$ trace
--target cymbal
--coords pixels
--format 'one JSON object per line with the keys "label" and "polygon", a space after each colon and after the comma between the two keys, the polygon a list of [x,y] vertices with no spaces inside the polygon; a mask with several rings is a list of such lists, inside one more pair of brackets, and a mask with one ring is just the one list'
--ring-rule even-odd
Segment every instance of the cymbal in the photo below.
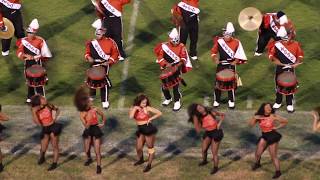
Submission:
{"label": "cymbal", "polygon": [[6,27],[7,28],[6,31],[1,31],[0,29],[0,39],[9,39],[13,37],[15,30],[15,29],[12,23],[9,19],[5,18],[3,18],[4,24]]}
{"label": "cymbal", "polygon": [[259,28],[262,22],[263,16],[261,12],[256,8],[252,7],[248,7],[244,9],[240,12],[238,19],[239,24],[244,30],[249,31],[253,31]]}

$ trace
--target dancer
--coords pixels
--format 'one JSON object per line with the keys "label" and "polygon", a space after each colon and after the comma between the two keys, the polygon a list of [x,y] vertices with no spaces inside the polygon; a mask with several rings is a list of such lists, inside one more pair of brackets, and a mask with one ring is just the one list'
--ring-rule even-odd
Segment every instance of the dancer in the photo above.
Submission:
{"label": "dancer", "polygon": [[59,136],[62,130],[62,124],[56,122],[58,117],[59,117],[60,111],[57,107],[47,102],[46,98],[40,95],[36,95],[31,98],[31,108],[33,120],[35,124],[40,126],[42,127],[41,138],[41,142],[40,157],[38,162],[39,166],[45,162],[45,154],[47,150],[50,140],[52,145],[54,155],[53,159],[53,163],[51,165],[48,169],[48,172],[57,168],[57,166],[59,155]]}
{"label": "dancer", "polygon": [[144,163],[143,152],[143,147],[145,143],[147,144],[149,157],[148,158],[148,163],[146,167],[144,168],[143,172],[147,172],[151,170],[151,165],[155,155],[154,142],[155,144],[155,134],[157,133],[157,129],[152,123],[152,121],[160,117],[162,114],[160,111],[152,107],[151,108],[150,102],[147,96],[142,94],[139,94],[135,99],[133,105],[134,106],[130,109],[129,116],[131,119],[135,119],[137,126],[138,129],[136,133],[137,137],[136,145],[136,149],[138,158],[138,161],[134,163],[135,166],[140,165]]}
{"label": "dancer", "polygon": [[315,111],[312,111],[313,121],[313,128],[312,128],[314,132],[319,131],[320,131],[320,117],[319,119],[320,115],[320,107],[318,107],[313,110]]}
{"label": "dancer", "polygon": [[[199,164],[199,166],[203,166],[207,164],[208,163],[207,158],[207,151],[211,144],[211,149],[213,157],[213,168],[210,174],[214,174],[218,172],[218,165],[219,163],[218,152],[221,140],[223,139],[223,132],[221,128],[221,125],[224,119],[225,115],[222,113],[213,110],[209,108],[199,104],[194,104],[190,105],[188,109],[189,119],[188,121],[194,124],[195,130],[199,133],[202,127],[205,131],[203,138],[202,145],[202,156],[203,160]],[[216,118],[219,117],[219,120]]]}
{"label": "dancer", "polygon": [[[277,156],[279,142],[282,136],[281,134],[277,132],[277,129],[279,129],[285,126],[288,122],[288,120],[280,116],[275,114],[275,110],[272,108],[272,104],[268,103],[263,103],[255,114],[255,116],[251,118],[249,122],[250,126],[254,126],[258,123],[262,132],[262,136],[259,139],[255,155],[255,163],[252,168],[252,170],[255,170],[261,167],[260,160],[262,155],[264,151],[268,148],[270,155],[276,170],[274,176],[271,178],[275,179],[281,177],[280,164],[278,157]],[[277,122],[280,124],[277,126],[275,126],[275,122]]]}
{"label": "dancer", "polygon": [[[85,129],[82,136],[83,136],[84,142],[84,150],[87,156],[87,160],[84,164],[85,166],[89,166],[93,161],[91,157],[90,148],[91,150],[91,145],[93,144],[95,151],[97,160],[97,164],[96,173],[100,175],[102,171],[101,166],[101,139],[103,135],[101,128],[103,128],[105,124],[106,120],[106,118],[103,112],[98,108],[93,106],[92,102],[90,99],[89,94],[84,88],[80,88],[76,93],[75,97],[74,102],[77,108],[80,113],[80,118],[82,122]],[[102,118],[102,123],[99,123],[98,115]]]}

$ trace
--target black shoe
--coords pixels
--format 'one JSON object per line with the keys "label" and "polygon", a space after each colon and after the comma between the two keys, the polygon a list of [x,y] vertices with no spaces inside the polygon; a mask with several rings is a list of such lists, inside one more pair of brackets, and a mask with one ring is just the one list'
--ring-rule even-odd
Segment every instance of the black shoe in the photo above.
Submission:
{"label": "black shoe", "polygon": [[141,159],[135,162],[134,165],[135,166],[136,166],[140,165],[144,163],[144,159],[142,157]]}
{"label": "black shoe", "polygon": [[50,167],[49,166],[48,171],[51,171],[57,168],[57,163],[52,163]]}
{"label": "black shoe", "polygon": [[218,171],[218,167],[214,167],[211,172],[210,174],[216,174]]}
{"label": "black shoe", "polygon": [[88,158],[84,164],[84,166],[88,166],[94,161],[90,158]]}
{"label": "black shoe", "polygon": [[260,168],[261,166],[261,164],[259,163],[255,163],[252,167],[253,172],[254,171]]}
{"label": "black shoe", "polygon": [[150,171],[151,169],[151,164],[149,164],[144,168],[143,172],[145,173]]}
{"label": "black shoe", "polygon": [[204,166],[209,163],[208,162],[207,160],[206,160],[204,160],[197,165],[199,166]]}
{"label": "black shoe", "polygon": [[43,156],[41,156],[38,161],[38,165],[42,165],[45,161],[45,157]]}
{"label": "black shoe", "polygon": [[278,178],[282,175],[280,171],[276,171],[273,177],[271,178],[273,179],[277,179]]}
{"label": "black shoe", "polygon": [[97,174],[101,174],[102,171],[101,166],[97,166],[96,172]]}
{"label": "black shoe", "polygon": [[4,169],[4,167],[2,163],[0,163],[0,171],[1,173]]}

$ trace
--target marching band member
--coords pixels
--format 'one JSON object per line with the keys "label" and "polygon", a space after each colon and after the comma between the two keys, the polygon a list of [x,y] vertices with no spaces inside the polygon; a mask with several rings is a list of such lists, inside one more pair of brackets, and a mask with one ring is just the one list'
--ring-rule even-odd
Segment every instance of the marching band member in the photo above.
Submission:
{"label": "marching band member", "polygon": [[119,60],[121,61],[125,59],[126,58],[126,54],[123,47],[123,36],[122,38],[123,29],[122,18],[123,6],[130,3],[132,1],[130,0],[97,0],[97,4],[96,8],[98,16],[102,19],[103,19],[103,24],[106,29],[107,29],[106,36],[114,40],[116,43],[119,49],[120,55]]}
{"label": "marching band member", "polygon": [[173,111],[179,111],[181,107],[181,94],[179,90],[179,86],[180,82],[185,83],[181,77],[181,73],[185,73],[191,69],[192,67],[187,51],[184,44],[180,43],[179,38],[179,33],[175,27],[169,34],[169,42],[160,43],[155,47],[154,51],[157,57],[157,62],[160,66],[162,73],[160,77],[162,81],[162,91],[165,98],[162,104],[164,106],[168,106],[172,101],[172,97],[169,90],[173,88],[173,98],[174,104]]}
{"label": "marching band member", "polygon": [[[9,119],[9,118],[5,113],[1,112],[2,109],[0,104],[0,121],[1,122],[4,121],[8,121]],[[4,165],[2,163],[3,156],[1,151],[1,147],[0,150],[0,173],[3,171],[4,167]],[[1,123],[0,124],[0,135],[5,128]],[[0,140],[1,142],[1,138]]]}
{"label": "marching band member", "polygon": [[[112,86],[110,79],[108,78],[109,72],[110,67],[114,64],[117,63],[118,59],[119,53],[117,45],[113,39],[105,37],[106,29],[102,26],[102,22],[99,18],[91,25],[97,30],[95,31],[96,39],[86,42],[86,48],[85,57],[86,61],[90,63],[92,68],[92,66],[101,66],[105,68],[107,84],[105,87],[101,88],[101,97],[102,107],[106,109],[110,106],[108,99],[109,93],[109,91]],[[90,95],[93,99],[96,95],[96,89],[90,89]]]}
{"label": "marching band member", "polygon": [[[213,159],[213,168],[210,174],[214,174],[218,172],[218,162],[219,164],[218,152],[220,143],[223,138],[223,132],[221,128],[221,125],[224,119],[224,114],[219,112],[214,111],[199,104],[191,104],[188,109],[189,119],[188,121],[194,124],[195,130],[199,133],[202,127],[205,131],[203,138],[202,145],[202,157],[203,159],[201,163],[199,163],[199,166],[203,166],[207,164],[208,163],[207,158],[207,151],[211,144],[211,148]],[[219,117],[219,120],[217,120],[217,117]]]}
{"label": "marching band member", "polygon": [[[215,37],[214,40],[214,44],[212,49],[211,50],[211,56],[214,61],[217,65],[217,68],[216,73],[217,73],[222,70],[226,69],[230,69],[236,72],[236,65],[239,64],[246,63],[247,59],[242,45],[240,41],[234,37],[235,30],[233,24],[230,22],[228,22],[226,28],[227,29],[223,29],[223,37]],[[214,101],[213,106],[217,108],[220,104],[221,94],[221,90],[215,87],[214,94]],[[228,93],[228,100],[229,98],[228,104],[231,109],[235,108],[235,90],[229,90]],[[219,54],[219,57],[216,55]]]}
{"label": "marching band member", "polygon": [[[101,164],[101,139],[103,135],[103,133],[101,130],[104,126],[106,122],[106,118],[104,114],[100,109],[93,106],[88,93],[82,88],[80,88],[76,93],[75,97],[74,102],[77,108],[80,113],[80,118],[85,128],[83,132],[84,148],[87,158],[86,162],[84,164],[85,166],[89,166],[93,161],[91,157],[91,153],[90,149],[92,144],[94,146],[95,154],[96,152],[97,166],[96,173],[100,175],[102,171]],[[99,123],[99,115],[102,119],[102,123]]]}
{"label": "marching band member", "polygon": [[293,32],[292,35],[295,35],[295,28],[294,28],[292,23],[287,17],[285,13],[281,11],[280,11],[276,13],[267,13],[263,15],[263,20],[261,25],[259,29],[259,32],[258,37],[256,50],[254,55],[256,56],[260,56],[263,54],[264,50],[270,41],[271,39],[276,40],[280,40],[279,36],[278,38],[277,36],[280,26],[287,25],[285,26],[290,26]]}
{"label": "marching band member", "polygon": [[[252,170],[255,170],[261,167],[260,161],[262,155],[264,151],[268,148],[270,153],[271,158],[276,170],[274,176],[271,178],[275,179],[280,177],[281,176],[280,165],[279,159],[278,159],[277,155],[279,143],[280,139],[281,141],[282,135],[276,131],[279,129],[287,125],[288,121],[288,120],[280,116],[275,114],[275,111],[270,103],[263,103],[255,114],[256,115],[252,118],[251,118],[249,122],[250,126],[254,126],[258,123],[263,135],[259,138],[255,155],[255,163],[252,167]],[[275,122],[277,122],[280,124],[277,126],[275,126]]]}
{"label": "marching band member", "polygon": [[180,42],[186,45],[188,37],[189,35],[190,39],[190,55],[192,60],[196,60],[198,59],[197,54],[197,44],[198,40],[199,24],[199,15],[200,11],[199,6],[199,0],[182,0],[172,8],[171,12],[174,14],[176,13],[180,15],[182,18],[182,22],[179,22],[179,24],[175,24],[180,27]]}
{"label": "marching band member", "polygon": [[[276,66],[275,78],[276,86],[278,86],[277,79],[278,76],[282,73],[286,71],[295,72],[295,68],[301,64],[304,56],[304,52],[301,48],[300,44],[292,39],[293,37],[286,29],[284,26],[281,26],[277,34],[277,36],[282,39],[280,40],[275,42],[270,46],[269,53],[269,58]],[[294,108],[293,104],[294,96],[293,94],[289,95],[286,95],[287,109],[288,113],[292,113],[294,112]],[[282,103],[282,99],[283,95],[277,90],[276,95],[276,101],[274,105],[273,106],[274,109],[278,109],[281,107]]]}
{"label": "marching band member", "polygon": [[[17,46],[19,46],[21,38],[25,37],[25,32],[24,34],[22,15],[20,10],[22,6],[20,0],[0,0],[0,30],[2,31],[6,31],[6,28],[3,23],[2,17],[4,17],[8,19],[13,23],[15,30],[15,35],[18,40],[16,41]],[[2,39],[2,56],[8,56],[9,54],[10,46],[12,38],[8,39]]]}
{"label": "marching band member", "polygon": [[[37,19],[33,19],[26,31],[27,33],[27,37],[23,38],[22,39],[16,53],[18,57],[19,58],[24,61],[24,64],[25,70],[33,65],[37,64],[43,66],[44,66],[44,64],[48,59],[52,57],[50,50],[47,45],[45,40],[41,37],[36,35],[39,29],[39,24]],[[28,91],[27,98],[26,102],[29,103],[31,102],[31,97],[35,95],[35,94],[39,94],[43,96],[45,96],[45,91],[44,86],[36,87],[32,87],[28,86]]]}
{"label": "marching band member", "polygon": [[129,116],[131,119],[135,119],[137,126],[138,129],[136,133],[137,137],[136,148],[138,159],[139,160],[134,163],[134,166],[140,165],[144,163],[143,152],[143,147],[145,143],[147,144],[149,157],[148,158],[148,163],[146,167],[144,168],[143,172],[147,172],[151,170],[151,165],[155,155],[155,150],[154,146],[155,140],[155,134],[157,133],[157,129],[152,123],[152,121],[160,117],[162,114],[160,111],[152,107],[151,106],[149,99],[146,95],[140,94],[135,99],[133,105],[134,106],[130,109]]}
{"label": "marching band member", "polygon": [[48,171],[51,171],[57,168],[57,166],[59,155],[59,136],[62,130],[62,124],[56,122],[59,116],[60,112],[60,110],[55,106],[47,102],[47,101],[44,96],[38,95],[32,96],[31,107],[33,122],[37,125],[38,125],[42,127],[42,131],[40,136],[41,138],[41,142],[40,157],[38,161],[38,165],[44,164],[45,160],[45,154],[47,150],[50,140],[52,145],[53,151],[53,162],[49,168],[48,167]]}
{"label": "marching band member", "polygon": [[314,132],[316,132],[320,130],[320,107],[315,108],[312,112],[313,120],[313,124],[312,128]]}

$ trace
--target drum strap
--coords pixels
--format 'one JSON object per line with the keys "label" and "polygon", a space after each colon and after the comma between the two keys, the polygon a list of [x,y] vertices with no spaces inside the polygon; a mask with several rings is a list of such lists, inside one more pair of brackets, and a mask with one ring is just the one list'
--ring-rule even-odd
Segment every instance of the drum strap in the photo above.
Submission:
{"label": "drum strap", "polygon": [[21,41],[24,47],[25,47],[32,52],[37,55],[41,55],[40,54],[41,51],[37,48],[35,47],[30,43],[24,39],[21,40],[23,41]]}
{"label": "drum strap", "polygon": [[195,14],[199,14],[200,13],[200,9],[193,6],[186,4],[188,3],[183,2],[179,2],[178,5],[179,7],[187,11]]}
{"label": "drum strap", "polygon": [[105,60],[108,60],[110,57],[110,55],[107,55],[103,50],[97,40],[93,40],[92,42],[91,40],[91,43],[93,47],[101,58]]}
{"label": "drum strap", "polygon": [[122,13],[114,7],[107,1],[109,0],[102,0],[101,2],[106,9],[111,13],[115,15],[117,17],[121,17],[122,15]]}
{"label": "drum strap", "polygon": [[1,3],[8,8],[11,9],[19,10],[21,8],[21,4],[15,3],[11,3],[10,1],[6,0],[0,0],[0,4]]}
{"label": "drum strap", "polygon": [[295,63],[297,59],[296,59],[295,55],[292,54],[281,42],[277,42],[275,45],[278,50],[289,60],[293,63]]}

